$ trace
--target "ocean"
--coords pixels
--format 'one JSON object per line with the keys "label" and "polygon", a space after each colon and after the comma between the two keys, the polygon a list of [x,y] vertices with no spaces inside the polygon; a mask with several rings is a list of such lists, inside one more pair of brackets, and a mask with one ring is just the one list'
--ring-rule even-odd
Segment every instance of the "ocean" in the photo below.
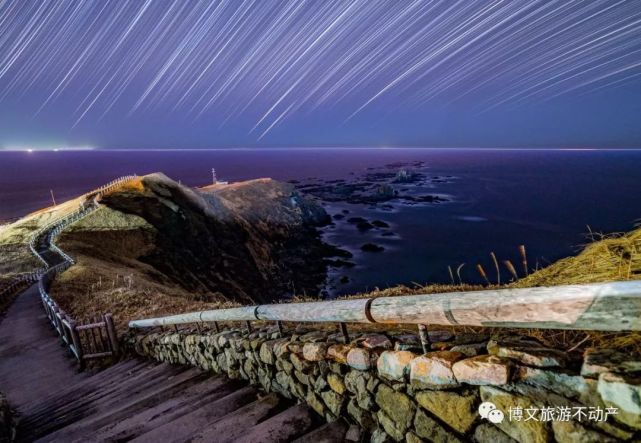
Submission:
{"label": "ocean", "polygon": [[[526,150],[379,148],[284,148],[280,149],[260,149],[133,151],[112,150],[70,151],[0,152],[0,220],[17,217],[51,204],[50,189],[58,201],[63,201],[125,174],[144,174],[160,171],[186,185],[197,186],[211,183],[211,168],[216,168],[219,179],[233,181],[264,177],[282,180],[307,180],[311,177],[327,180],[347,179],[393,163],[425,162],[425,169],[433,177],[452,176],[447,180],[433,183],[431,191],[448,200],[440,203],[415,205],[397,205],[385,211],[368,205],[339,202],[327,203],[326,210],[333,215],[347,209],[351,215],[384,221],[394,235],[384,236],[381,229],[359,232],[352,224],[342,221],[323,229],[324,240],[352,251],[355,267],[332,270],[327,288],[329,294],[338,295],[403,284],[449,281],[448,265],[454,268],[465,262],[461,272],[464,281],[476,282],[479,278],[474,266],[481,262],[494,279],[489,254],[493,250],[499,258],[518,262],[518,245],[526,245],[531,267],[541,266],[577,252],[588,240],[586,236],[590,231],[609,233],[630,230],[641,216],[641,150]],[[365,243],[374,243],[385,248],[384,252],[362,252],[360,246]]]}

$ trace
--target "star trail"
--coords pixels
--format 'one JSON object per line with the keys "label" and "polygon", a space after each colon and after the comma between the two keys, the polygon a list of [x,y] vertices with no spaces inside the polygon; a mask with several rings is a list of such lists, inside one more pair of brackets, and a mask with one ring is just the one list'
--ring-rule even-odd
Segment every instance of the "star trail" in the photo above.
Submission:
{"label": "star trail", "polygon": [[593,96],[641,86],[641,2],[633,0],[557,1],[386,1],[378,0],[334,1],[60,0],[0,0],[0,107],[22,125],[53,125],[63,134],[90,133],[92,127],[107,123],[122,128],[150,115],[176,119],[184,130],[192,126],[220,133],[231,127],[253,142],[268,140],[273,133],[301,123],[313,126],[318,119],[337,134],[374,116],[464,109],[472,116],[498,112],[519,112],[519,108]]}

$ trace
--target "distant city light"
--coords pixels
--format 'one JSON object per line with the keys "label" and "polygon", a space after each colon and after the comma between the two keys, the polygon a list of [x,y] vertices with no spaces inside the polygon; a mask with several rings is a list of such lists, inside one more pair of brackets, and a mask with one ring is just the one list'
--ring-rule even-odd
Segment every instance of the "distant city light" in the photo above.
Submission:
{"label": "distant city light", "polygon": [[4,147],[0,147],[0,151],[10,151],[27,152],[31,153],[35,151],[51,151],[55,152],[64,151],[84,151],[97,149],[90,146],[68,147],[65,146],[61,147],[38,147],[14,146],[6,146]]}

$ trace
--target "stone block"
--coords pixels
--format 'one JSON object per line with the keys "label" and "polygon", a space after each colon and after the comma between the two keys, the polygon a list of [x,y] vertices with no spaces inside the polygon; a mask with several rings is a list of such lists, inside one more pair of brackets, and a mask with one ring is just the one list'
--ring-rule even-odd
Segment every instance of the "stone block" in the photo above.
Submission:
{"label": "stone block", "polygon": [[344,400],[343,396],[335,392],[330,390],[331,391],[325,391],[320,394],[323,401],[331,413],[335,416],[339,417],[343,404]]}
{"label": "stone block", "polygon": [[553,391],[566,397],[574,399],[583,397],[589,393],[590,387],[587,380],[581,376],[558,371],[519,366],[515,369],[514,376],[514,381],[519,381]]}
{"label": "stone block", "polygon": [[391,340],[387,336],[380,334],[376,334],[367,336],[361,340],[358,340],[359,344],[364,347],[368,349],[386,349],[390,350],[393,349],[393,344]]}
{"label": "stone block", "polygon": [[416,354],[408,351],[384,351],[379,357],[377,361],[377,369],[380,376],[389,380],[403,381],[409,373],[411,361],[416,357]]}
{"label": "stone block", "polygon": [[339,394],[345,394],[346,388],[342,377],[333,373],[327,374],[327,382],[332,390]]}
{"label": "stone block", "polygon": [[435,416],[461,434],[467,433],[472,427],[474,422],[479,417],[476,405],[478,402],[478,393],[476,389],[470,389],[462,392],[444,391],[426,391],[417,393],[415,396],[417,403]]}
{"label": "stone block", "polygon": [[347,390],[353,393],[360,393],[367,392],[366,386],[368,381],[371,377],[371,375],[367,373],[356,370],[352,370],[345,375],[343,379]]}
{"label": "stone block", "polygon": [[394,342],[394,350],[399,351],[409,351],[418,353],[422,353],[422,349],[419,338],[414,334],[403,334],[399,335],[395,335],[393,338]]}
{"label": "stone block", "polygon": [[487,342],[483,342],[479,343],[476,343],[457,345],[450,348],[450,350],[454,352],[458,352],[463,354],[467,357],[473,357],[478,355],[482,355],[487,353]]}
{"label": "stone block", "polygon": [[328,343],[316,342],[318,343],[306,343],[303,347],[303,355],[306,360],[316,362],[324,360],[327,356]]}
{"label": "stone block", "polygon": [[461,440],[453,433],[444,428],[442,425],[419,408],[416,413],[414,421],[414,432],[419,436],[426,439],[431,442],[438,443],[452,443],[461,442]]}
{"label": "stone block", "polygon": [[394,441],[383,429],[377,428],[372,434],[371,436],[370,443],[390,443]]}
{"label": "stone block", "polygon": [[372,357],[368,349],[360,348],[352,348],[347,355],[347,364],[351,367],[363,371],[369,370],[372,366]]}
{"label": "stone block", "polygon": [[323,331],[311,331],[300,336],[298,340],[305,343],[306,342],[315,342],[313,343],[326,341],[327,337],[330,333]]}
{"label": "stone block", "polygon": [[430,342],[446,342],[451,340],[454,338],[454,334],[452,332],[445,330],[432,330],[428,331],[428,338]]}
{"label": "stone block", "polygon": [[510,380],[512,365],[509,360],[490,355],[484,355],[461,360],[453,364],[452,370],[458,382],[474,385],[502,385],[508,383]]}
{"label": "stone block", "polygon": [[290,360],[293,365],[296,369],[297,370],[301,372],[306,372],[310,370],[313,364],[303,358],[302,355],[301,355],[293,353],[290,356]]}
{"label": "stone block", "polygon": [[512,408],[519,407],[523,409],[534,407],[538,408],[541,406],[529,398],[505,391],[492,386],[481,386],[480,393],[482,402],[491,402],[500,410],[505,414],[506,418],[500,423],[494,424],[505,433],[514,439],[520,442],[537,443],[546,443],[550,441],[552,436],[548,423],[536,420],[508,420],[508,411]]}
{"label": "stone block", "polygon": [[344,364],[347,362],[347,356],[352,347],[348,345],[335,344],[328,347],[327,352],[327,356],[334,361]]}
{"label": "stone block", "polygon": [[287,349],[289,352],[298,354],[302,355],[304,343],[294,341],[287,343]]}
{"label": "stone block", "polygon": [[458,386],[459,384],[453,373],[452,367],[454,363],[462,359],[464,355],[460,353],[449,351],[440,351],[438,352],[433,352],[414,358],[410,363],[410,382],[416,386],[421,386],[441,388]]}
{"label": "stone block", "polygon": [[305,385],[310,385],[310,379],[308,375],[297,370],[295,371],[294,372],[294,377],[301,383]]}
{"label": "stone block", "polygon": [[618,408],[618,413],[614,415],[614,419],[634,429],[641,429],[641,377],[635,377],[618,374],[606,373],[602,373],[599,377],[597,389],[606,406]]}
{"label": "stone block", "polygon": [[[386,416],[390,418],[394,424],[394,426],[400,435],[400,440],[411,425],[416,408],[412,400],[405,394],[397,392],[382,383],[378,388],[375,399],[377,405],[385,412]],[[390,435],[395,436],[390,433]]]}
{"label": "stone block", "polygon": [[313,388],[316,392],[320,392],[328,387],[328,385],[324,377],[320,376],[314,381]]}
{"label": "stone block", "polygon": [[377,411],[377,418],[379,423],[388,435],[391,436],[394,441],[399,442],[403,440],[407,428],[401,429],[398,423],[397,423],[382,410]]}
{"label": "stone block", "polygon": [[510,339],[491,340],[488,342],[487,349],[489,354],[499,357],[514,359],[527,366],[542,367],[546,368],[551,367],[562,367],[566,366],[568,359],[567,354],[558,350],[545,347],[533,339],[519,337]]}
{"label": "stone block", "polygon": [[588,428],[575,421],[553,421],[552,426],[554,437],[557,443],[614,443],[620,441],[602,433]]}
{"label": "stone block", "polygon": [[347,408],[347,413],[360,425],[369,432],[372,432],[376,427],[376,422],[369,411],[359,407],[355,399],[351,399],[348,403]]}
{"label": "stone block", "polygon": [[493,425],[488,423],[483,423],[478,426],[475,430],[473,436],[473,441],[477,443],[520,443],[515,440]]}
{"label": "stone block", "polygon": [[327,409],[325,405],[319,397],[310,389],[305,397],[305,400],[310,407],[316,411],[319,415],[324,416],[327,411]]}
{"label": "stone block", "polygon": [[630,373],[641,372],[641,361],[632,359],[630,355],[613,349],[604,349],[588,348],[584,353],[584,359],[580,374],[585,377],[589,377],[598,378],[601,373],[609,372],[625,374]]}

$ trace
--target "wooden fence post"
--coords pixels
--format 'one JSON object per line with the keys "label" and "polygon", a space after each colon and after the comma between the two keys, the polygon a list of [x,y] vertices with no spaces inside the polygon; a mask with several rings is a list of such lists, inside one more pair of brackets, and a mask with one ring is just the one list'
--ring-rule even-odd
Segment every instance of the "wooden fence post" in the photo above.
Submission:
{"label": "wooden fence post", "polygon": [[117,356],[119,352],[119,346],[118,342],[117,335],[114,324],[112,314],[108,313],[103,316],[106,327],[107,333],[113,354]]}
{"label": "wooden fence post", "polygon": [[59,335],[63,345],[65,344],[65,331],[62,317],[64,316],[64,312],[60,310],[57,306],[53,306],[54,313],[54,317],[52,321],[52,325],[56,331]]}
{"label": "wooden fence post", "polygon": [[72,341],[73,346],[75,351],[75,355],[79,362],[80,370],[83,370],[84,368],[83,352],[79,334],[76,328],[76,324],[75,320],[71,319],[69,321],[70,329],[70,333]]}

